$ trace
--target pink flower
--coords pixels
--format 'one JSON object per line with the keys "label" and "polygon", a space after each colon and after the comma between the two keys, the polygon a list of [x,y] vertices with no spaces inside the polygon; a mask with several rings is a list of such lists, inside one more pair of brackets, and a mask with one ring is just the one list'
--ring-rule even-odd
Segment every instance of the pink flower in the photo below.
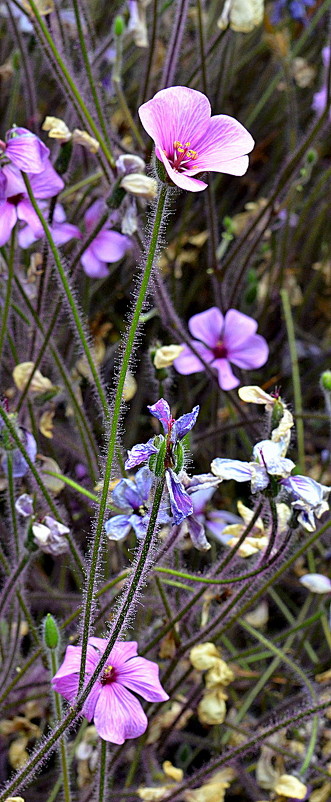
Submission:
{"label": "pink flower", "polygon": [[0,142],[0,149],[8,160],[17,167],[25,172],[38,174],[43,171],[46,165],[50,152],[49,150],[40,139],[27,129],[15,126],[6,133],[6,143]]}
{"label": "pink flower", "polygon": [[[191,333],[198,340],[193,340],[192,344],[195,350],[205,361],[217,370],[219,385],[224,390],[229,390],[238,386],[240,382],[232,372],[230,362],[243,369],[258,368],[266,363],[268,356],[268,345],[263,337],[256,334],[257,326],[256,321],[244,314],[234,309],[228,310],[224,317],[217,307],[213,307],[203,312],[195,315],[190,319],[188,326]],[[188,346],[183,343],[183,350],[174,362],[174,366],[179,373],[186,375],[205,370],[204,365]]]}
{"label": "pink flower", "polygon": [[[11,232],[18,220],[24,221],[32,230],[34,236],[36,240],[44,235],[44,230],[35,211],[28,197],[22,175],[14,164],[7,164],[0,172],[0,246],[4,245],[10,238]],[[62,179],[56,172],[48,159],[45,160],[42,172],[28,174],[33,192],[36,199],[46,199],[56,195],[65,187]]]}
{"label": "pink flower", "polygon": [[[57,246],[61,246],[69,242],[72,238],[81,239],[82,235],[78,227],[67,222],[64,208],[59,202],[55,206],[52,223],[49,227],[54,241]],[[26,225],[19,231],[18,240],[20,247],[24,249],[29,247],[39,238],[35,236],[34,230],[28,225]],[[46,220],[48,216],[48,205],[46,201],[41,201],[39,206]]]}
{"label": "pink flower", "polygon": [[140,107],[139,114],[142,124],[155,143],[155,152],[158,159],[162,161],[169,177],[174,184],[183,189],[196,192],[205,189],[207,185],[193,176],[205,171],[212,171],[241,176],[247,171],[249,161],[247,154],[254,148],[254,140],[246,129],[236,119],[226,115],[218,115],[211,117],[211,108],[208,98],[200,92],[186,87],[176,86],[159,91],[153,98]]}
{"label": "pink flower", "polygon": [[[138,737],[146,731],[148,724],[147,718],[139,702],[131,692],[136,693],[150,702],[165,701],[169,698],[159,682],[158,667],[155,663],[137,655],[137,642],[117,642],[111,651],[103,670],[83,706],[83,714],[90,722],[94,717],[94,724],[99,734],[103,739],[121,745],[126,739]],[[73,702],[78,691],[81,650],[80,646],[68,646],[66,652],[64,661],[52,680],[53,687],[69,702]],[[103,654],[107,644],[107,638],[90,637],[88,641],[86,667],[86,685]]]}
{"label": "pink flower", "polygon": [[[122,259],[126,252],[131,246],[129,238],[116,231],[109,231],[106,224],[86,249],[81,258],[81,263],[86,274],[92,278],[103,278],[108,276],[109,272],[107,268],[107,263],[113,263]],[[88,234],[90,234],[96,226],[107,207],[103,200],[99,199],[93,203],[84,216],[85,226]]]}

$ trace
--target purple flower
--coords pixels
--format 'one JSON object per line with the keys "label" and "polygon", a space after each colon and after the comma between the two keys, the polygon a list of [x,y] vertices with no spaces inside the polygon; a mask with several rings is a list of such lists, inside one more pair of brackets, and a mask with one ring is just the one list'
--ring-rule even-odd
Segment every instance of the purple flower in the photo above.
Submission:
{"label": "purple flower", "polygon": [[287,14],[294,20],[303,23],[307,23],[307,14],[306,9],[312,7],[314,4],[315,0],[276,0],[272,17],[272,22],[277,24],[281,22]]}
{"label": "purple flower", "polygon": [[[76,226],[67,222],[65,212],[63,206],[58,202],[55,207],[52,224],[49,227],[54,241],[57,246],[65,245],[72,238],[82,239],[82,235],[79,228]],[[27,248],[37,240],[33,230],[28,224],[19,231],[18,240],[21,248]],[[39,204],[40,208],[47,220],[47,203],[44,201]]]}
{"label": "purple flower", "polygon": [[226,115],[211,116],[211,108],[208,98],[200,92],[183,86],[176,86],[161,90],[152,99],[141,106],[139,110],[139,115],[144,128],[154,141],[156,157],[163,163],[169,177],[174,184],[183,189],[195,192],[205,189],[207,185],[193,176],[205,171],[212,171],[241,176],[247,171],[249,161],[247,154],[254,148],[254,140],[246,129],[235,119]]}
{"label": "purple flower", "polygon": [[[44,230],[35,211],[28,197],[23,179],[17,167],[13,165],[5,165],[0,174],[0,246],[4,245],[10,238],[11,232],[18,220],[22,220],[31,228],[36,239],[38,239],[44,235]],[[50,161],[45,159],[43,172],[28,174],[32,190],[36,199],[46,199],[56,195],[64,188],[64,182],[53,168]]]}
{"label": "purple flower", "polygon": [[30,517],[33,513],[33,498],[26,493],[24,493],[18,497],[15,503],[15,508],[19,514],[23,517]]}
{"label": "purple flower", "polygon": [[[165,701],[169,698],[160,683],[158,666],[154,662],[137,656],[137,642],[117,642],[111,651],[103,670],[86,700],[82,710],[84,716],[90,721],[94,718],[94,723],[98,733],[104,740],[121,745],[126,739],[137,738],[146,731],[148,724],[147,718],[139,702],[134,694],[138,694],[148,701],[153,702]],[[52,680],[53,687],[68,701],[73,703],[78,691],[80,663],[82,650],[80,646],[68,646],[66,652],[64,661]],[[107,639],[94,637],[88,638],[86,669],[86,684],[96,668],[107,644]]]}
{"label": "purple flower", "polygon": [[214,459],[211,464],[211,469],[214,474],[222,480],[227,480],[232,479],[238,482],[242,482],[251,481],[251,488],[253,493],[264,490],[269,484],[270,480],[270,476],[281,477],[288,477],[295,464],[289,459],[283,456],[284,449],[284,445],[281,441],[275,442],[268,440],[264,440],[255,445],[252,454],[253,458],[251,462],[221,458]]}
{"label": "purple flower", "polygon": [[[244,314],[234,309],[228,310],[224,317],[218,307],[213,307],[203,312],[195,315],[189,320],[188,327],[192,335],[197,338],[191,342],[196,352],[218,372],[218,380],[220,387],[224,390],[230,390],[239,385],[239,381],[232,372],[230,362],[243,369],[258,368],[265,364],[268,358],[268,345],[263,337],[255,333],[257,329],[256,321]],[[178,372],[185,375],[201,371],[205,369],[198,356],[187,345],[182,344],[183,350],[173,363]]]}
{"label": "purple flower", "polygon": [[[185,519],[182,524],[181,532],[189,534],[192,543],[194,547],[201,551],[206,551],[210,549],[210,545],[207,539],[205,531],[208,528],[212,529],[213,524],[209,527],[210,521],[210,517],[213,518],[214,511],[209,512],[206,508],[220,481],[221,480],[210,474],[201,474],[190,477],[183,471],[181,475],[181,480],[186,492],[191,500],[193,511]],[[214,522],[215,529],[220,528],[218,523]],[[222,529],[226,524],[225,520],[222,522]]]}
{"label": "purple flower", "polygon": [[[106,224],[87,248],[81,258],[81,263],[86,274],[92,278],[103,278],[109,275],[107,264],[116,262],[120,260],[131,246],[130,239],[119,232],[107,230],[108,223]],[[93,203],[84,216],[85,225],[87,233],[90,234],[98,223],[102,215],[106,210],[106,204],[101,198]]]}
{"label": "purple flower", "polygon": [[[8,475],[8,453],[10,454],[12,462],[12,473],[14,478],[21,478],[26,474],[29,469],[28,465],[20,450],[12,440],[8,431],[5,427],[3,420],[1,418],[0,427],[0,451],[2,451],[0,458],[2,467],[5,474]],[[37,454],[37,445],[34,437],[25,427],[17,427],[17,433],[31,461],[34,462]]]}
{"label": "purple flower", "polygon": [[40,139],[27,129],[15,126],[6,133],[6,143],[0,142],[0,160],[4,155],[7,162],[7,159],[20,170],[33,174],[38,174],[44,170],[50,154],[49,150]]}
{"label": "purple flower", "polygon": [[319,519],[329,508],[327,499],[331,489],[306,476],[297,475],[286,478],[281,481],[281,485],[285,488],[294,499],[292,502],[292,508],[299,511],[298,520],[307,531],[315,531],[316,528],[314,516]]}
{"label": "purple flower", "polygon": [[193,512],[192,502],[181,481],[180,474],[183,463],[183,451],[180,442],[195,424],[199,411],[199,406],[194,407],[191,413],[186,414],[175,420],[172,416],[168,402],[161,398],[158,402],[148,408],[152,415],[161,422],[165,435],[160,435],[156,438],[151,438],[147,443],[135,445],[128,453],[128,457],[125,463],[125,468],[130,469],[146,461],[151,457],[155,459],[160,450],[163,449],[163,468],[170,499],[170,505],[174,521],[176,525],[180,524],[184,519]]}
{"label": "purple flower", "polygon": [[[149,523],[150,516],[148,511],[150,494],[154,480],[154,476],[147,466],[139,470],[133,479],[123,479],[119,481],[112,493],[112,501],[116,507],[125,510],[125,514],[112,516],[106,523],[105,528],[107,536],[110,540],[121,540],[125,538],[133,527],[138,539],[144,537]],[[169,521],[168,515],[161,513],[158,517],[158,523],[165,523]]]}

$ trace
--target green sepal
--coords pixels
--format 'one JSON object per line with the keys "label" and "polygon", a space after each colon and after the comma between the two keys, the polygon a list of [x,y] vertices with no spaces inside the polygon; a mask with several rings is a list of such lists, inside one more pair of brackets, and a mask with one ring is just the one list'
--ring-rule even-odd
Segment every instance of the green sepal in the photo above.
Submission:
{"label": "green sepal", "polygon": [[71,158],[73,148],[72,141],[70,140],[67,142],[62,143],[59,154],[54,166],[56,171],[62,176],[68,169]]}
{"label": "green sepal", "polygon": [[175,448],[175,460],[176,462],[175,467],[175,471],[178,475],[182,469],[184,465],[184,461],[185,453],[184,449],[181,443],[177,443],[176,447]]}
{"label": "green sepal", "polygon": [[281,400],[280,399],[276,399],[273,405],[272,413],[271,418],[271,430],[272,430],[277,427],[281,420],[284,414],[284,406]]}
{"label": "green sepal", "polygon": [[55,620],[49,612],[43,622],[43,634],[44,642],[47,648],[52,649],[56,649],[59,643],[59,632],[57,624]]}
{"label": "green sepal", "polygon": [[166,451],[166,442],[164,439],[159,448],[158,454],[156,456],[156,462],[154,472],[156,476],[161,477],[164,475],[165,469],[165,464],[164,466]]}

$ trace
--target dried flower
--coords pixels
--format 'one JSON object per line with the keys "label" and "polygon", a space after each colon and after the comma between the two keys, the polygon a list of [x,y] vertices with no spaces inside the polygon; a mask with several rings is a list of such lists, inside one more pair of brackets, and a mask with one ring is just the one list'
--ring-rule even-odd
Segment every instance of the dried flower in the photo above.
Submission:
{"label": "dried flower", "polygon": [[46,117],[42,126],[42,129],[48,132],[48,136],[51,138],[57,139],[63,142],[68,142],[71,138],[71,133],[65,122],[61,119],[56,117],[50,116],[46,116]]}
{"label": "dried flower", "polygon": [[72,133],[72,140],[74,144],[78,144],[86,148],[89,152],[94,154],[98,152],[100,146],[99,142],[85,131],[75,128]]}
{"label": "dried flower", "polygon": [[218,27],[223,30],[229,25],[232,30],[239,32],[248,33],[261,24],[263,20],[264,10],[264,0],[226,0],[220,17],[217,22]]}
{"label": "dried flower", "polygon": [[169,367],[173,364],[174,360],[178,357],[183,350],[183,346],[174,344],[166,346],[162,346],[156,349],[153,360],[154,365],[157,370]]}
{"label": "dried flower", "polygon": [[142,197],[148,199],[154,199],[157,195],[157,182],[154,178],[138,173],[130,173],[122,178],[120,185],[127,192],[135,196]]}
{"label": "dried flower", "polygon": [[199,704],[197,709],[199,721],[203,724],[208,725],[214,725],[223,723],[226,716],[226,706],[225,702],[227,696],[219,685],[214,688],[205,692]]}
{"label": "dried flower", "polygon": [[32,373],[33,373],[33,377],[29,386],[29,392],[37,394],[41,394],[54,389],[54,386],[48,377],[43,376],[39,369],[34,370],[35,366],[33,362],[25,362],[16,365],[13,371],[13,378],[16,385],[20,392],[24,390]]}
{"label": "dried flower", "polygon": [[46,515],[42,522],[37,522],[32,525],[32,530],[35,542],[43,552],[50,554],[53,556],[57,556],[68,551],[69,547],[67,539],[64,536],[70,532],[69,528],[54,519],[52,516]]}
{"label": "dried flower", "polygon": [[295,776],[287,774],[282,774],[277,780],[274,786],[274,790],[278,793],[288,798],[295,798],[299,800],[303,800],[306,798],[307,790],[307,786],[305,785],[298,779]]}

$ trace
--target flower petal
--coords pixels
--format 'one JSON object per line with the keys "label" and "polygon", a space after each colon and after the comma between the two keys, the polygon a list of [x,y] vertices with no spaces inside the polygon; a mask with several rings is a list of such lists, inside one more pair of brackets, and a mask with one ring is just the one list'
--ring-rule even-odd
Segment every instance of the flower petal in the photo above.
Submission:
{"label": "flower petal", "polygon": [[146,501],[148,499],[154,480],[154,476],[147,466],[144,466],[136,473],[135,478],[135,482],[141,499]]}
{"label": "flower petal", "polygon": [[17,212],[16,208],[12,203],[5,202],[0,205],[0,247],[6,244],[6,243],[10,238],[11,232],[15,225],[17,221]]}
{"label": "flower petal", "polygon": [[211,547],[206,537],[204,524],[194,515],[189,515],[186,519],[187,528],[193,545],[197,550],[202,551],[208,551]]}
{"label": "flower petal", "polygon": [[216,368],[218,372],[218,382],[220,387],[224,390],[230,390],[238,386],[240,383],[239,379],[237,379],[233,373],[228,359],[222,358],[216,360],[212,363],[212,367]]}
{"label": "flower petal", "polygon": [[224,344],[228,352],[230,359],[232,352],[244,346],[248,338],[255,334],[258,324],[254,319],[234,309],[229,309],[225,316],[223,338]]}
{"label": "flower petal", "polygon": [[210,348],[214,348],[217,344],[221,337],[224,323],[224,318],[218,307],[213,307],[203,312],[196,314],[190,318],[188,325],[189,330],[193,337],[201,341]]}
{"label": "flower petal", "polygon": [[156,148],[156,155],[163,163],[169,177],[173,183],[182,189],[195,192],[204,190],[207,186],[207,184],[188,175],[188,172],[180,172],[172,167],[168,159],[162,150]]}
{"label": "flower petal", "polygon": [[123,258],[123,257],[130,246],[130,240],[125,236],[116,231],[104,231],[99,232],[92,243],[93,253],[99,260],[108,263],[113,263],[118,261]]}
{"label": "flower petal", "polygon": [[170,505],[175,524],[178,525],[189,515],[193,513],[193,507],[192,502],[189,496],[186,492],[178,476],[170,469],[166,469],[166,481],[170,499]]}
{"label": "flower petal", "polygon": [[189,141],[191,148],[196,149],[195,144],[202,136],[207,127],[210,120],[211,108],[208,98],[200,92],[183,86],[174,86],[160,91],[149,101],[142,105],[138,111],[142,125],[154,141],[156,145],[166,152],[167,156],[172,156],[174,148],[174,142],[179,141],[183,144]]}
{"label": "flower petal", "polygon": [[138,645],[136,641],[117,641],[109,655],[109,663],[115,667],[116,669],[121,667],[124,662],[129,660],[132,658],[137,656]]}
{"label": "flower petal", "polygon": [[16,127],[7,132],[6,156],[21,170],[30,173],[40,173],[44,168],[44,164],[50,153],[48,149],[41,140],[30,131],[24,128]]}
{"label": "flower petal", "polygon": [[74,225],[67,222],[64,222],[60,224],[55,224],[51,227],[51,231],[54,241],[57,246],[60,246],[65,244],[69,241],[74,238],[81,239],[82,235],[78,227]]}
{"label": "flower petal", "polygon": [[231,353],[229,356],[232,362],[239,367],[245,369],[258,368],[265,364],[269,355],[269,349],[266,340],[260,335],[253,335],[252,337],[248,338],[244,344],[236,350],[237,349],[231,349]]}
{"label": "flower petal", "polygon": [[215,458],[211,464],[211,469],[214,474],[225,480],[233,479],[238,482],[243,482],[250,481],[252,477],[252,472],[251,463],[222,458]]}
{"label": "flower petal", "polygon": [[151,414],[158,419],[161,423],[165,434],[167,434],[171,424],[173,420],[168,402],[165,399],[161,398],[153,405],[146,405]]}
{"label": "flower petal", "polygon": [[127,515],[116,515],[107,520],[104,526],[107,536],[109,540],[119,541],[124,539],[129,533],[131,529],[131,523]]}
{"label": "flower petal", "polygon": [[83,254],[80,259],[82,265],[85,273],[91,278],[99,279],[107,277],[109,275],[109,271],[106,265],[106,263],[98,259],[94,254],[92,246],[90,245]]}
{"label": "flower petal", "polygon": [[185,414],[176,420],[173,426],[171,438],[171,442],[176,442],[182,440],[186,435],[194,426],[196,422],[200,409],[199,404],[193,408],[191,412]]}
{"label": "flower petal", "polygon": [[146,731],[148,724],[147,718],[138,700],[125,688],[116,682],[103,686],[96,707],[94,715],[94,723],[98,733],[104,740],[117,744],[122,744],[128,738],[137,738]]}
{"label": "flower petal", "polygon": [[153,702],[162,701],[166,701],[169,697],[162,687],[159,680],[159,668],[157,664],[143,657],[137,656],[123,663],[120,667],[116,669],[116,682],[122,685],[138,694],[148,701]]}
{"label": "flower petal", "polygon": [[127,470],[132,468],[142,463],[147,461],[152,454],[158,453],[158,449],[154,446],[154,437],[151,437],[147,443],[137,444],[130,450],[128,450],[128,456],[125,462],[125,469]]}
{"label": "flower petal", "polygon": [[32,230],[34,235],[38,239],[44,236],[44,230],[39,218],[31,204],[30,200],[24,199],[18,203],[17,208],[17,217],[27,223]]}
{"label": "flower petal", "polygon": [[34,194],[37,199],[43,199],[55,196],[64,188],[64,181],[57,173],[52,166],[51,162],[47,159],[43,166],[43,171],[37,174],[30,175],[30,182]]}
{"label": "flower petal", "polygon": [[[198,154],[194,167],[198,170],[211,170],[223,173],[222,162],[226,168],[230,166],[231,161],[236,162],[240,157],[244,157],[246,162],[246,169],[248,165],[248,159],[245,155],[253,149],[255,143],[252,137],[242,124],[233,117],[226,115],[217,115],[210,118],[207,128],[201,135],[198,141],[194,141],[193,147]],[[245,164],[242,160],[242,166]]]}
{"label": "flower petal", "polygon": [[[205,366],[186,344],[183,344],[183,350],[179,356],[174,360],[173,364],[178,373],[183,375],[187,375],[205,370]],[[194,347],[208,365],[213,359],[213,353],[200,342],[195,340],[191,343]]]}

